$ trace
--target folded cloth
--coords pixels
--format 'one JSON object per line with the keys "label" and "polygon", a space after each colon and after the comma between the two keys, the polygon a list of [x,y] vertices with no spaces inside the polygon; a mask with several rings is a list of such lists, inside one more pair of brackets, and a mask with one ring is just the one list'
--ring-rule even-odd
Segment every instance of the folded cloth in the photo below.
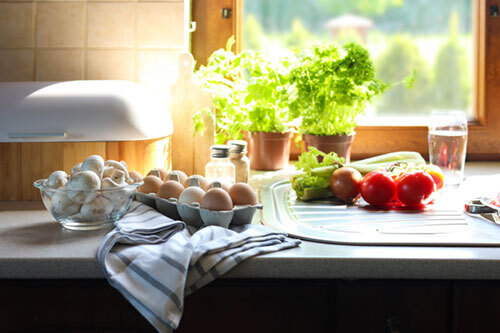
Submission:
{"label": "folded cloth", "polygon": [[107,235],[98,252],[98,260],[109,282],[160,332],[168,332],[177,328],[183,312],[184,297],[202,287],[227,272],[245,259],[256,255],[273,252],[298,246],[301,241],[288,238],[285,234],[261,225],[250,224],[227,229],[216,226],[205,227],[199,230],[187,228],[183,222],[175,221],[140,203],[133,202],[128,212],[116,225],[115,229]]}

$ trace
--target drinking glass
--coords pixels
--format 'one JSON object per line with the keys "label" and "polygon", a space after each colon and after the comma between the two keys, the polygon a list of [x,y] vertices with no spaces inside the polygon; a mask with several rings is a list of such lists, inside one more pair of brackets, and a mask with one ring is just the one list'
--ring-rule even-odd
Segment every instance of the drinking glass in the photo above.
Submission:
{"label": "drinking glass", "polygon": [[442,170],[444,174],[444,181],[445,185],[456,185],[462,183],[464,176],[464,167],[466,155],[467,138],[468,134],[467,119],[464,112],[458,111],[432,111],[429,126],[428,138],[430,163],[439,166]]}

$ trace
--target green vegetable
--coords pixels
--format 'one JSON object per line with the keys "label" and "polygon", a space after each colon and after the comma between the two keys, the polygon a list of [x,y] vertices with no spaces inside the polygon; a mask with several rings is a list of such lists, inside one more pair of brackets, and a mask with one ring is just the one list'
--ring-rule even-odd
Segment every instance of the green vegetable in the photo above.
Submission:
{"label": "green vegetable", "polygon": [[[291,178],[292,187],[295,191],[299,199],[304,201],[328,197],[332,195],[329,185],[331,174],[344,163],[344,159],[338,157],[336,153],[332,152],[327,154],[313,147],[309,147],[309,151],[305,152],[300,155],[298,160],[295,164],[296,168],[304,170],[305,173]],[[320,156],[323,160],[320,162]]]}
{"label": "green vegetable", "polygon": [[357,169],[360,173],[365,174],[378,169],[384,169],[393,164],[397,162],[403,162],[410,163],[416,166],[426,164],[426,162],[420,154],[416,152],[406,151],[400,151],[381,155],[366,159],[357,161],[346,165]]}
{"label": "green vegetable", "polygon": [[292,69],[290,81],[295,86],[295,98],[291,104],[290,109],[294,117],[302,117],[301,131],[308,134],[321,135],[331,135],[352,134],[356,125],[355,119],[357,115],[363,112],[366,106],[374,96],[381,94],[392,85],[375,79],[375,69],[368,51],[356,43],[348,43],[341,47],[334,45],[315,45],[310,53],[304,56],[299,64]]}
{"label": "green vegetable", "polygon": [[[246,50],[236,55],[231,50],[234,43],[234,38],[230,38],[225,49],[216,50],[209,58],[207,65],[202,67],[195,73],[195,77],[205,89],[212,93],[215,111],[215,130],[217,143],[223,143],[230,139],[241,139],[245,131],[256,132],[286,132],[289,128],[289,124],[293,119],[288,108],[291,86],[289,82],[290,69],[297,60],[292,53],[270,58],[250,50]],[[195,115],[194,119],[196,132],[202,132],[204,128],[202,113],[207,110],[202,110]]]}
{"label": "green vegetable", "polygon": [[[295,176],[291,178],[292,187],[295,191],[299,199],[305,201],[316,199],[327,198],[333,195],[329,188],[331,174],[343,164],[343,159],[338,157],[335,153],[326,154],[313,147],[309,147],[310,151],[302,153],[295,165],[298,170],[302,169],[303,173]],[[362,175],[378,169],[384,169],[397,162],[401,162],[410,163],[416,166],[425,164],[426,162],[418,152],[400,151],[381,155],[350,163],[345,165],[358,170]],[[323,161],[319,162],[318,157],[323,156]]]}

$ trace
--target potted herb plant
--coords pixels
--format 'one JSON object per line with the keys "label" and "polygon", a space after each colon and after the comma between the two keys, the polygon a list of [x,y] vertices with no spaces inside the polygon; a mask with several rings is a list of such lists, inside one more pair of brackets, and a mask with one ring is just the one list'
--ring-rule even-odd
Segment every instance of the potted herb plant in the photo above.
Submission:
{"label": "potted herb plant", "polygon": [[348,43],[341,47],[331,44],[316,45],[301,59],[300,63],[291,70],[290,81],[294,86],[296,95],[290,105],[290,109],[293,117],[302,117],[301,132],[306,147],[313,146],[326,153],[335,152],[349,163],[351,147],[355,134],[356,118],[362,112],[373,97],[384,92],[391,85],[375,78],[375,69],[368,51],[356,43]]}
{"label": "potted herb plant", "polygon": [[[289,124],[292,118],[288,108],[289,94],[289,73],[295,58],[289,54],[278,59],[271,59],[253,51],[244,51],[237,55],[231,52],[232,40],[230,40],[225,50],[217,50],[210,56],[207,66],[201,66],[196,75],[201,81],[202,85],[212,93],[215,107],[215,130],[217,143],[223,143],[230,139],[240,139],[245,136],[249,143],[249,154],[250,164],[253,169],[266,170],[274,170],[283,168],[288,164],[291,134]],[[198,114],[195,118],[195,123],[198,130],[203,128],[202,116]]]}

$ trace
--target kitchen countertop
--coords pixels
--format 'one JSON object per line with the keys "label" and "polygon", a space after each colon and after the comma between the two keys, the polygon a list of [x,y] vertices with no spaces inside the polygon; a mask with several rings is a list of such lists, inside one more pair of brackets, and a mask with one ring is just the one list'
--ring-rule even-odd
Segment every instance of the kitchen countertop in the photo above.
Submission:
{"label": "kitchen countertop", "polygon": [[[326,244],[303,241],[300,247],[248,259],[222,278],[288,278],[311,279],[356,279],[373,278],[396,279],[500,279],[500,247],[449,247],[399,246],[359,246]],[[63,229],[48,213],[41,202],[0,202],[0,278],[15,279],[104,278],[96,258],[97,250],[104,236],[110,229],[82,232]],[[466,178],[477,175],[500,177],[500,162],[467,162],[466,167]],[[486,195],[499,192],[500,188],[494,185],[489,188],[479,188],[477,193],[470,193],[470,199],[479,194]],[[282,177],[281,173],[271,173],[278,178]],[[257,174],[262,180],[267,177],[262,174]]]}

